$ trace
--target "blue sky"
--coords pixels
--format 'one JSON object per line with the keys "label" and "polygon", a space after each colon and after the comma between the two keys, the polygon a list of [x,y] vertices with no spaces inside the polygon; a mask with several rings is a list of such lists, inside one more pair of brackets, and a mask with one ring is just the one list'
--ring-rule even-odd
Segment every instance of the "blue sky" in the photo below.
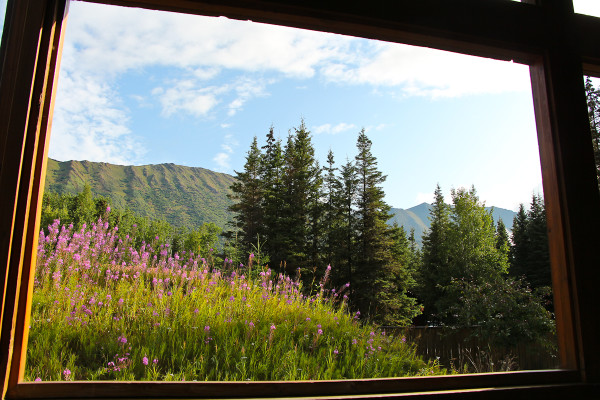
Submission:
{"label": "blue sky", "polygon": [[[385,186],[388,204],[405,209],[431,199],[437,182],[441,185],[449,199],[449,189],[474,185],[485,204],[512,209],[530,201],[532,193],[541,191],[541,177],[528,70],[526,66],[395,44],[217,18],[190,16],[72,2],[63,53],[49,155],[58,160],[76,159],[138,165],[170,162],[230,173],[243,168],[244,158],[253,135],[262,143],[271,125],[285,142],[289,130],[299,125],[302,118],[311,132],[319,159],[324,162],[327,151],[332,148],[338,165],[354,157],[357,133],[364,128],[373,142],[373,151],[388,179]],[[577,11],[600,15],[598,1],[578,1]]]}

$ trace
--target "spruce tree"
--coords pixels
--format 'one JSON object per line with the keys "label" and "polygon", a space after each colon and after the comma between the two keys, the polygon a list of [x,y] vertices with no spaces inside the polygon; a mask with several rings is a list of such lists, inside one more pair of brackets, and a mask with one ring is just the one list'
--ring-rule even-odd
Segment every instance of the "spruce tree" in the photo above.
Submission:
{"label": "spruce tree", "polygon": [[312,265],[313,250],[318,239],[313,230],[313,225],[318,223],[315,207],[319,207],[321,183],[321,171],[316,161],[310,133],[302,120],[299,127],[294,129],[294,134],[290,134],[284,151],[284,161],[282,219],[285,229],[281,230],[284,261],[287,265],[287,271],[291,272],[300,269],[304,283],[311,282],[313,269],[317,265]]}
{"label": "spruce tree", "polygon": [[498,250],[508,254],[510,247],[508,232],[504,223],[500,217],[496,226],[496,247]]}
{"label": "spruce tree", "polygon": [[339,228],[334,231],[333,243],[335,248],[333,267],[338,273],[342,282],[350,284],[350,293],[354,292],[354,282],[352,273],[354,269],[357,256],[356,246],[357,240],[356,236],[357,220],[356,210],[354,208],[358,187],[358,180],[355,166],[352,161],[347,160],[340,170],[340,177],[336,192],[336,201],[339,205]]}
{"label": "spruce tree", "polygon": [[341,205],[340,198],[336,195],[339,193],[341,184],[336,175],[337,168],[334,165],[334,155],[330,148],[327,157],[327,163],[323,170],[324,174],[323,181],[323,211],[322,215],[323,243],[323,258],[326,263],[333,266],[337,269],[338,267],[334,256],[337,245],[336,240],[337,235],[340,228]]}
{"label": "spruce tree", "polygon": [[271,268],[283,267],[282,261],[285,259],[282,242],[284,235],[285,224],[281,221],[283,217],[282,213],[284,201],[284,160],[283,151],[281,145],[281,140],[275,139],[273,126],[271,127],[266,137],[266,145],[262,147],[264,153],[261,164],[261,176],[264,193],[263,211],[264,209],[263,222],[263,227],[261,231],[261,242],[272,263]]}
{"label": "spruce tree", "polygon": [[540,195],[533,195],[531,204],[527,215],[528,219],[528,228],[527,232],[529,240],[529,248],[527,260],[527,265],[526,278],[532,288],[550,287],[552,284],[547,232],[547,226],[544,202]]}
{"label": "spruce tree", "polygon": [[528,218],[523,204],[520,204],[517,214],[513,220],[511,240],[512,244],[510,251],[510,274],[519,278],[525,276],[527,268],[527,260],[529,252],[528,222]]}
{"label": "spruce tree", "polygon": [[[395,238],[399,247],[406,247],[399,243],[401,234],[385,223],[390,217],[389,213],[391,208],[384,200],[385,195],[382,186],[386,178],[378,169],[376,157],[371,152],[372,143],[363,130],[359,134],[357,142],[358,153],[355,158],[356,175],[358,183],[356,202],[357,226],[357,256],[355,272],[354,300],[357,308],[371,319],[383,323],[394,324],[405,323],[416,315],[418,308],[414,299],[407,298],[406,292],[412,283],[407,265],[403,265],[393,254]],[[404,253],[405,249],[396,253]]]}
{"label": "spruce tree", "polygon": [[228,209],[234,213],[232,225],[234,229],[227,232],[225,235],[230,240],[237,236],[238,242],[244,251],[250,252],[253,244],[259,240],[259,235],[263,225],[263,207],[264,193],[260,174],[261,158],[261,152],[258,146],[257,139],[255,136],[247,154],[243,172],[235,172],[235,177],[236,181],[231,185],[232,194],[227,196],[235,202]]}
{"label": "spruce tree", "polygon": [[436,324],[440,322],[440,312],[437,308],[436,302],[442,295],[442,291],[438,283],[443,281],[448,282],[449,254],[450,208],[445,202],[439,183],[434,193],[434,201],[430,213],[430,227],[423,236],[422,259],[422,266],[420,272],[417,277],[419,283],[417,292],[418,296],[424,307],[423,314],[423,319],[429,324],[431,323]]}

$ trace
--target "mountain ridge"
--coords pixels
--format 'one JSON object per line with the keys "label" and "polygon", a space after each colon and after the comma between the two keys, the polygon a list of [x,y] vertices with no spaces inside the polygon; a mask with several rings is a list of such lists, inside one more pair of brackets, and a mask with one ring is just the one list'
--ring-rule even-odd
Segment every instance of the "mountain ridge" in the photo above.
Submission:
{"label": "mountain ridge", "polygon": [[[155,219],[159,218],[179,227],[197,228],[205,222],[212,222],[224,229],[234,215],[227,209],[233,202],[226,196],[231,193],[230,186],[236,180],[233,176],[200,167],[188,167],[172,163],[150,164],[137,166],[112,164],[103,162],[79,161],[58,161],[48,158],[45,190],[60,193],[77,193],[88,183],[94,195],[99,195],[110,198],[115,207],[123,209],[128,208],[140,215]],[[408,209],[392,208],[388,224],[396,223],[404,228],[408,234],[414,227],[416,240],[421,243],[423,234],[430,227],[429,214],[432,205],[424,202]],[[485,207],[489,210],[493,208],[494,221],[501,217],[510,231],[515,212],[497,207]]]}

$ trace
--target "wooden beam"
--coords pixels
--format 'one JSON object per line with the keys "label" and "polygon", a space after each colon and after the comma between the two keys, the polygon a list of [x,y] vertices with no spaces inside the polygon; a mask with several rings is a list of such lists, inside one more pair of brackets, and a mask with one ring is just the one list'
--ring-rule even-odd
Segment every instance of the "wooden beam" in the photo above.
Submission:
{"label": "wooden beam", "polygon": [[0,375],[2,379],[2,398],[6,392],[10,379],[17,380],[19,364],[15,365],[16,374],[11,369],[14,347],[17,342],[17,359],[21,358],[23,338],[26,334],[24,322],[28,317],[26,308],[32,257],[35,251],[34,244],[37,238],[36,225],[41,193],[41,166],[44,161],[45,136],[51,104],[51,90],[53,86],[57,47],[54,32],[56,18],[65,8],[66,0],[39,1],[35,0],[11,1],[7,7],[7,26],[4,31],[0,62],[2,63],[2,77],[0,83],[0,116],[0,153],[2,164],[0,171],[0,183],[2,199],[0,203],[0,224],[1,228],[0,263],[2,270],[2,291],[3,299],[1,319],[0,354]]}
{"label": "wooden beam", "polygon": [[547,31],[552,42],[541,58],[531,66],[531,73],[545,198],[555,301],[555,309],[562,367],[579,369],[585,382],[599,383],[600,374],[600,343],[600,319],[593,317],[599,313],[598,303],[595,299],[600,278],[600,253],[597,248],[600,241],[600,195],[597,182],[583,78],[581,57],[571,45],[569,37],[560,34],[575,30],[571,0],[537,1],[544,8],[555,27],[554,31]]}
{"label": "wooden beam", "polygon": [[567,384],[577,383],[580,375],[574,371],[549,370],[547,371],[520,371],[516,372],[397,378],[323,381],[253,382],[104,382],[59,382],[23,383],[12,389],[8,394],[8,398],[44,398],[48,399],[61,398],[86,398],[167,397],[176,395],[195,398],[236,397],[261,398],[279,397],[349,396],[400,393],[451,390],[467,390],[484,387],[512,387],[532,385]]}

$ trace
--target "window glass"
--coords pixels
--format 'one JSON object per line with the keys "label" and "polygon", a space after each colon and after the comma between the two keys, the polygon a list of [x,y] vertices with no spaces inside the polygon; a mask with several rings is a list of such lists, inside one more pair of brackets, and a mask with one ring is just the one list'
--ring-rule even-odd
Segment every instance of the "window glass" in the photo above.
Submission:
{"label": "window glass", "polygon": [[5,0],[0,0],[0,32],[3,32],[4,22],[6,11],[7,1]]}
{"label": "window glass", "polygon": [[592,0],[573,0],[574,12],[581,14],[585,14],[597,17],[600,17],[600,5],[598,1]]}
{"label": "window glass", "polygon": [[[521,65],[396,44],[218,18],[208,18],[73,2],[70,7],[51,136],[25,380],[278,380],[367,378],[556,367],[541,179],[528,67]],[[424,345],[434,340],[453,351],[442,353]]]}

